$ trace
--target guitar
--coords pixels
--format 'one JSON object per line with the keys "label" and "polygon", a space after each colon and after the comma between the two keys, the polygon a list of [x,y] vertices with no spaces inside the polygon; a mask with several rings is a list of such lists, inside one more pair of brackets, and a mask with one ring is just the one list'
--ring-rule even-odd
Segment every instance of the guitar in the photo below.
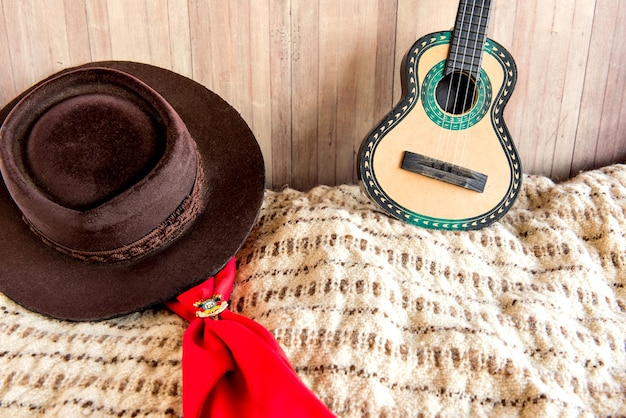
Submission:
{"label": "guitar", "polygon": [[518,154],[503,119],[503,110],[516,84],[517,69],[513,58],[506,49],[486,36],[492,0],[460,0],[454,30],[431,33],[416,41],[406,56],[403,77],[405,88],[403,99],[363,141],[358,157],[358,173],[363,188],[372,200],[390,215],[410,224],[432,229],[447,230],[470,230],[485,227],[500,219],[512,206],[521,189],[522,169]]}

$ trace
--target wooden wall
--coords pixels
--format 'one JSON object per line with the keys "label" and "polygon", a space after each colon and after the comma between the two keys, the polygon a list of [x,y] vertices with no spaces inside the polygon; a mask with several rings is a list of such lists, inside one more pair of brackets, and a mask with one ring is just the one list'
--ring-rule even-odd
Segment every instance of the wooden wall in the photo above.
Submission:
{"label": "wooden wall", "polygon": [[[429,32],[452,28],[458,0],[0,0],[0,105],[5,103],[36,81],[59,70],[86,62],[112,59],[140,61],[166,67],[197,80],[222,96],[240,111],[257,136],[266,160],[268,187],[277,188],[287,185],[304,190],[318,184],[352,183],[356,181],[355,158],[362,139],[401,97],[400,73],[402,57],[417,38]],[[561,180],[582,170],[626,159],[626,0],[495,0],[489,34],[513,53],[519,68],[519,82],[505,115],[527,173],[542,173]]]}

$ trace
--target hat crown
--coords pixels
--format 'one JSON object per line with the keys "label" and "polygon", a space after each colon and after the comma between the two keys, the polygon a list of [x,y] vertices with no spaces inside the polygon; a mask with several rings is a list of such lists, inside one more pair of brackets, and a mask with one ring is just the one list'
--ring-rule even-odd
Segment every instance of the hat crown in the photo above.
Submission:
{"label": "hat crown", "polygon": [[154,168],[164,151],[165,139],[158,129],[158,123],[134,101],[121,97],[98,93],[70,97],[48,109],[35,123],[28,136],[25,146],[25,157],[33,181],[50,199],[63,206],[78,210],[89,210],[112,198],[136,182]]}
{"label": "hat crown", "polygon": [[32,230],[57,249],[73,254],[116,252],[146,238],[168,219],[191,194],[199,167],[195,144],[179,115],[159,94],[137,78],[112,69],[94,68],[71,71],[45,82],[22,99],[7,117],[0,133],[0,166],[7,188]]}

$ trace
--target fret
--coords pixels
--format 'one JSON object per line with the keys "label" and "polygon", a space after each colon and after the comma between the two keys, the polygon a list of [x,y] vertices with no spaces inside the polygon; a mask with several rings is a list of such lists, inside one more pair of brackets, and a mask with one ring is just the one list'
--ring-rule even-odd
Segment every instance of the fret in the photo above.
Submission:
{"label": "fret", "polygon": [[452,57],[450,61],[450,68],[455,71],[468,71],[473,74],[480,69],[480,65],[482,60],[479,58],[472,60],[471,59],[467,60],[461,59],[457,57]]}
{"label": "fret", "polygon": [[490,14],[490,0],[484,2],[484,6],[482,0],[473,0],[472,4],[467,4],[470,2],[466,0],[467,1],[461,1],[457,15],[455,26],[455,29],[460,30],[465,29],[468,27],[475,27],[480,28],[480,30],[486,31],[487,26]]}
{"label": "fret", "polygon": [[466,16],[458,18],[455,24],[458,27],[481,27],[486,29],[489,20],[489,16],[478,16],[466,15]]}
{"label": "fret", "polygon": [[463,39],[464,39],[471,36],[477,38],[486,36],[486,30],[481,31],[477,31],[473,28],[469,28],[469,29],[458,30],[457,33],[457,37]]}
{"label": "fret", "polygon": [[456,38],[451,42],[450,47],[450,54],[455,53],[462,53],[466,55],[476,57],[482,55],[484,44],[484,37],[476,40],[472,39],[460,39]]}
{"label": "fret", "polygon": [[451,43],[453,46],[456,45],[465,46],[469,45],[473,46],[477,42],[481,43],[484,41],[485,35],[471,32],[473,33],[464,33],[457,37],[455,37]]}
{"label": "fret", "polygon": [[491,0],[460,0],[459,10],[468,10],[472,9],[475,10],[480,10],[488,12],[490,8],[491,4]]}
{"label": "fret", "polygon": [[458,61],[454,62],[451,67],[454,72],[465,72],[469,74],[473,75],[478,73],[480,69],[480,65],[476,64],[472,64],[468,62]]}
{"label": "fret", "polygon": [[456,31],[466,33],[473,33],[486,34],[487,30],[487,26],[469,25],[458,25],[455,27]]}
{"label": "fret", "polygon": [[450,50],[449,55],[461,55],[471,60],[472,58],[475,59],[481,56],[483,51],[477,48],[473,48],[473,44],[467,45],[465,43],[457,45],[453,45]]}
{"label": "fret", "polygon": [[449,74],[456,71],[468,72],[477,81],[482,63],[482,55],[486,38],[487,30],[490,14],[491,0],[461,0],[457,14],[455,26],[452,36],[448,58],[446,65],[445,73]]}

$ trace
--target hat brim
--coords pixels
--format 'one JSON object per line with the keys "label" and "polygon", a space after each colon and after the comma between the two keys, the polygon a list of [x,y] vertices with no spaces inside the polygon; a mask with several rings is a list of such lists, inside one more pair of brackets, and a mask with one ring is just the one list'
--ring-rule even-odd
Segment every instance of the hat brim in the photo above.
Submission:
{"label": "hat brim", "polygon": [[[263,156],[255,137],[238,112],[220,97],[195,81],[171,71],[150,65],[123,61],[108,61],[87,64],[80,67],[106,67],[120,70],[135,76],[161,94],[179,114],[196,143],[205,168],[205,181],[209,195],[206,209],[189,230],[166,248],[133,262],[102,264],[89,263],[71,258],[48,246],[30,231],[2,181],[0,186],[0,292],[29,309],[56,318],[70,320],[97,320],[115,317],[138,311],[172,298],[218,272],[239,249],[251,231],[262,203],[265,180]],[[19,99],[46,79],[27,91],[0,110],[0,126]]]}

